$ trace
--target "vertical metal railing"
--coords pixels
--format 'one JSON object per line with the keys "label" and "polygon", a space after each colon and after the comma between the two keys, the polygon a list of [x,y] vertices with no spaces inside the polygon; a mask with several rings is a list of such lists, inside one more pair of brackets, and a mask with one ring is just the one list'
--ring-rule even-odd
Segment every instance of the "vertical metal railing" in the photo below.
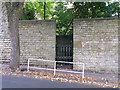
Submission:
{"label": "vertical metal railing", "polygon": [[54,63],[54,77],[56,73],[56,60]]}
{"label": "vertical metal railing", "polygon": [[84,72],[85,72],[84,69],[85,71],[85,66],[83,62],[83,64],[82,75],[82,82],[84,82],[84,75],[85,77]]}
{"label": "vertical metal railing", "polygon": [[27,71],[29,71],[30,64],[30,60],[28,58],[28,62]]}

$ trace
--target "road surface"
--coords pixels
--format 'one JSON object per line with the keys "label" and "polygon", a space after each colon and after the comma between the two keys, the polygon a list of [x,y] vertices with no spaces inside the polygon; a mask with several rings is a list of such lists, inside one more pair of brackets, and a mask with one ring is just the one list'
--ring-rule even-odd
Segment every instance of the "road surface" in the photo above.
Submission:
{"label": "road surface", "polygon": [[37,79],[25,77],[11,76],[3,75],[2,78],[2,88],[101,88],[99,86],[89,85],[75,83],[71,83],[65,82],[54,81],[42,79]]}

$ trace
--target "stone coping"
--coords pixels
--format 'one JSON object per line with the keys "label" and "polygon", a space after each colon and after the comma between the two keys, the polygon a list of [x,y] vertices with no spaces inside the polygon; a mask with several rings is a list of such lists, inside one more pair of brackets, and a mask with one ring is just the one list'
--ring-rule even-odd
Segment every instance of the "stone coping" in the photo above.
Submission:
{"label": "stone coping", "polygon": [[44,22],[48,22],[55,21],[55,19],[51,19],[49,20],[19,20],[19,22],[42,22],[40,21]]}
{"label": "stone coping", "polygon": [[118,20],[120,18],[115,17],[113,18],[86,18],[74,19],[74,21],[81,21],[79,20],[83,21],[87,21],[88,19],[88,21],[95,20]]}

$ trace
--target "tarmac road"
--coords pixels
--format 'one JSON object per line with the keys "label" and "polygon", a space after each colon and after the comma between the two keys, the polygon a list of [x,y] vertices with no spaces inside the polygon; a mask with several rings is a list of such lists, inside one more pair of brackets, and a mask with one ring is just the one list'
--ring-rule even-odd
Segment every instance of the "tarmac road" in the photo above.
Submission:
{"label": "tarmac road", "polygon": [[64,82],[54,81],[42,79],[37,79],[25,77],[12,76],[2,75],[2,88],[102,88],[98,86],[88,85],[83,84],[73,83]]}

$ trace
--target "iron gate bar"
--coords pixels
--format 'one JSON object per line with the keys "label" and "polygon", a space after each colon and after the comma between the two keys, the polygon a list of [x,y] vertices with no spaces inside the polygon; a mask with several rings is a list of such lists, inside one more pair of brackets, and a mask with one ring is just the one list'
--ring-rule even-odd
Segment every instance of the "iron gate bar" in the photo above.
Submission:
{"label": "iron gate bar", "polygon": [[72,52],[71,48],[72,50],[72,45],[57,45],[56,50],[57,48],[56,58],[58,59],[63,58],[61,59],[69,58],[67,59],[72,59]]}

